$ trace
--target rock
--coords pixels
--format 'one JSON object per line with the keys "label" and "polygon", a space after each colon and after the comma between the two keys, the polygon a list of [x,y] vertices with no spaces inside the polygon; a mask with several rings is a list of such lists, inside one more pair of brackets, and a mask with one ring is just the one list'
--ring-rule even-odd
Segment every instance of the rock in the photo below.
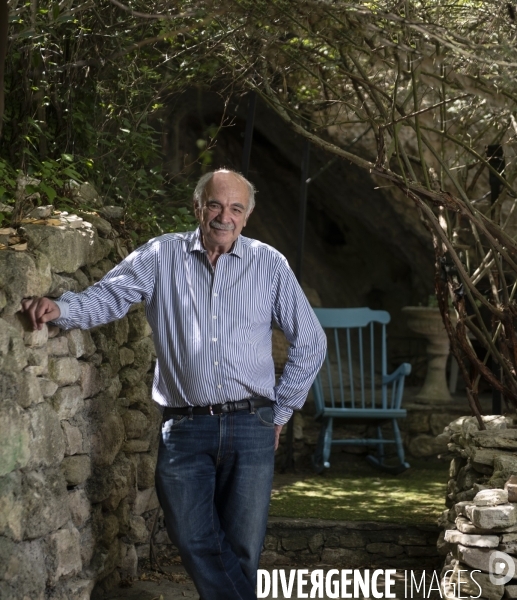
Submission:
{"label": "rock", "polygon": [[45,471],[34,471],[28,472],[22,482],[22,493],[25,512],[24,517],[24,539],[35,539],[43,536],[62,527],[70,517],[68,505],[68,496],[66,486],[66,481],[58,469],[50,469]]}
{"label": "rock", "polygon": [[129,327],[129,341],[136,341],[144,337],[150,336],[152,332],[151,328],[144,313],[143,309],[139,309],[129,313],[128,317]]}
{"label": "rock", "polygon": [[387,557],[394,557],[399,555],[403,553],[404,549],[400,546],[396,544],[390,543],[377,542],[375,543],[371,543],[366,545],[366,550],[370,553],[377,554],[381,554]]}
{"label": "rock", "polygon": [[371,563],[371,556],[363,550],[354,549],[332,548],[324,548],[321,557],[321,562],[325,564],[337,565],[341,565],[345,564],[349,569],[358,568],[363,568]]}
{"label": "rock", "polygon": [[49,375],[50,379],[57,383],[60,387],[74,384],[80,377],[81,373],[80,364],[75,358],[67,357],[61,358],[53,358],[49,359]]}
{"label": "rock", "polygon": [[[45,296],[50,288],[51,284],[51,272],[49,259],[37,250],[32,257],[28,252],[0,252],[0,289],[5,290],[7,300],[2,315],[14,315],[20,308],[21,299],[36,296]],[[52,229],[42,226],[43,230]],[[0,323],[0,330],[4,327]]]}
{"label": "rock", "polygon": [[420,411],[409,412],[406,419],[402,419],[400,423],[401,428],[413,434],[418,433],[425,433],[429,432],[430,428],[429,422],[430,416],[427,412]]}
{"label": "rock", "polygon": [[41,467],[47,467],[58,466],[63,459],[65,450],[65,444],[59,418],[55,411],[46,403],[42,403],[29,411],[30,427],[30,458],[26,466],[32,470]]}
{"label": "rock", "polygon": [[[474,569],[478,569],[489,574],[494,559],[490,560],[491,556],[497,551],[488,549],[470,548],[460,545],[458,545],[457,551],[459,560]],[[498,575],[503,576],[508,573],[508,564],[501,562],[504,567],[502,571]],[[507,561],[511,560],[514,562],[517,572],[517,560],[509,555]]]}
{"label": "rock", "polygon": [[508,503],[508,493],[506,490],[496,489],[487,489],[481,491],[474,496],[473,503],[477,506],[496,506]]}
{"label": "rock", "polygon": [[90,408],[90,414],[92,433],[91,437],[92,443],[92,459],[95,465],[100,466],[107,466],[112,464],[120,450],[125,438],[124,422],[116,410],[113,410],[107,402],[102,398],[97,398],[92,404]]}
{"label": "rock", "polygon": [[89,398],[95,396],[102,388],[102,382],[96,367],[90,363],[82,362],[81,365],[81,369],[80,384],[83,398]]}
{"label": "rock", "polygon": [[22,477],[19,471],[14,471],[0,478],[0,536],[5,536],[15,541],[22,541],[23,527],[24,510],[21,491],[22,487]]}
{"label": "rock", "polygon": [[42,348],[28,348],[26,353],[28,365],[25,369],[26,372],[29,372],[35,375],[43,375],[47,374],[48,362],[48,353],[46,347]]}
{"label": "rock", "polygon": [[48,340],[48,329],[46,324],[44,324],[41,330],[26,331],[24,334],[24,344],[32,348],[39,348],[44,347]]}
{"label": "rock", "polygon": [[67,356],[69,353],[68,341],[67,337],[63,335],[49,340],[47,347],[50,356]]}
{"label": "rock", "polygon": [[475,506],[467,507],[466,513],[474,525],[479,528],[486,529],[501,528],[513,526],[517,523],[517,510],[513,504],[505,504],[505,505],[481,507]]}
{"label": "rock", "polygon": [[28,213],[27,218],[41,219],[45,219],[51,216],[54,210],[54,205],[47,205],[45,206],[40,206],[36,207]]}
{"label": "rock", "polygon": [[83,566],[83,571],[82,575],[88,575],[88,572],[92,572],[86,567],[88,567],[93,557],[95,551],[96,541],[93,531],[93,528],[91,524],[88,524],[81,529],[80,548],[81,558]]}
{"label": "rock", "polygon": [[460,470],[457,477],[456,484],[459,491],[463,491],[468,490],[472,488],[477,479],[478,475],[474,469],[469,465],[467,465]]}
{"label": "rock", "polygon": [[95,581],[81,578],[72,578],[74,579],[60,580],[58,583],[49,593],[49,595],[46,600],[90,600],[91,593],[95,585]]}
{"label": "rock", "polygon": [[122,445],[121,450],[127,453],[135,453],[148,452],[150,445],[150,440],[140,439],[132,439],[125,441]]}
{"label": "rock", "polygon": [[76,488],[68,493],[68,500],[72,521],[77,528],[82,528],[87,523],[90,518],[91,505],[87,497],[85,490]]}
{"label": "rock", "polygon": [[0,581],[0,598],[8,600],[14,600],[19,598],[23,600],[44,600],[46,583],[46,576],[44,546],[41,540],[17,544],[6,538],[0,538]]}
{"label": "rock", "polygon": [[91,474],[91,464],[90,457],[86,455],[77,455],[73,456],[66,456],[61,463],[61,469],[68,484],[72,486],[81,484],[89,478]]}
{"label": "rock", "polygon": [[48,398],[54,395],[58,388],[56,383],[48,379],[39,377],[38,380],[40,386],[41,392],[44,398]]}
{"label": "rock", "polygon": [[135,356],[134,352],[130,349],[126,347],[121,347],[120,350],[120,359],[121,367],[131,364],[134,362]]}
{"label": "rock", "polygon": [[140,515],[151,510],[153,510],[159,506],[159,502],[156,493],[155,488],[150,488],[141,491],[137,491],[135,500],[133,508],[133,514]]}
{"label": "rock", "polygon": [[24,411],[20,407],[17,403],[11,400],[5,400],[0,403],[0,449],[0,477],[9,473],[15,469],[23,468],[28,464],[30,457],[29,415]]}
{"label": "rock", "polygon": [[499,544],[499,536],[493,535],[477,535],[467,534],[453,530],[446,530],[444,538],[446,542],[453,544],[461,544],[465,546],[485,548],[496,548]]}
{"label": "rock", "polygon": [[91,503],[103,502],[104,508],[109,511],[115,510],[122,499],[129,495],[131,490],[134,499],[136,474],[134,467],[130,460],[119,454],[113,464],[108,467],[94,467],[92,476],[87,483],[86,490]]}
{"label": "rock", "polygon": [[62,577],[75,575],[81,571],[82,567],[82,562],[80,554],[80,535],[77,529],[73,528],[69,529],[62,529],[48,536],[47,547],[46,561],[48,573],[48,582],[52,587]]}
{"label": "rock", "polygon": [[80,387],[76,385],[73,385],[59,388],[52,399],[52,404],[60,420],[66,420],[71,419],[76,413],[84,408],[84,403],[82,391]]}
{"label": "rock", "polygon": [[145,518],[138,516],[131,516],[130,519],[130,524],[129,528],[128,537],[133,543],[147,543],[150,537],[150,533],[146,527]]}
{"label": "rock", "polygon": [[490,475],[493,471],[494,463],[494,459],[497,455],[499,451],[492,449],[488,449],[473,447],[472,450],[471,463],[474,469],[482,473]]}
{"label": "rock", "polygon": [[[17,329],[4,319],[0,319],[0,370],[7,372],[18,372],[25,368],[28,364],[27,355],[23,340]],[[0,252],[0,257],[7,253],[5,252]]]}
{"label": "rock", "polygon": [[112,245],[106,240],[99,238],[94,230],[83,229],[79,232],[73,229],[50,227],[39,225],[26,225],[24,229],[30,244],[36,247],[49,258],[52,266],[52,271],[58,273],[73,273],[83,265],[96,263],[109,254]]}
{"label": "rock", "polygon": [[71,355],[76,358],[79,358],[83,356],[89,357],[95,353],[96,348],[91,335],[89,331],[83,331],[78,329],[74,329],[67,332],[66,335]]}
{"label": "rock", "polygon": [[146,416],[141,412],[137,410],[132,410],[130,409],[123,414],[122,417],[125,426],[126,436],[128,439],[139,438],[149,429],[149,422]]}
{"label": "rock", "polygon": [[505,452],[500,452],[494,459],[494,471],[500,473],[502,477],[506,480],[512,475],[517,473],[517,456],[515,453]]}
{"label": "rock", "polygon": [[83,442],[83,436],[80,428],[72,425],[67,421],[62,421],[61,426],[65,443],[65,456],[69,456],[84,453]]}
{"label": "rock", "polygon": [[51,285],[49,290],[47,296],[51,298],[58,298],[66,292],[70,291],[76,293],[81,291],[80,285],[78,283],[74,278],[68,277],[55,273],[53,273],[52,276]]}
{"label": "rock", "polygon": [[517,531],[517,525],[509,527],[486,529],[479,528],[475,526],[467,519],[463,517],[458,517],[455,522],[457,529],[463,533],[479,535],[487,534],[491,534],[498,533],[502,531],[509,532]]}
{"label": "rock", "polygon": [[517,585],[506,585],[505,588],[505,599],[513,599],[517,598]]}
{"label": "rock", "polygon": [[495,585],[490,581],[489,576],[484,573],[470,571],[466,566],[459,563],[455,567],[450,579],[451,583],[455,584],[457,591],[459,586],[460,591],[458,594],[459,597],[468,598],[476,598],[480,596],[485,599],[490,600],[500,600],[504,592],[504,585]]}
{"label": "rock", "polygon": [[119,206],[108,205],[101,208],[99,212],[107,219],[112,220],[122,220],[124,213],[124,208]]}
{"label": "rock", "polygon": [[86,205],[93,208],[99,208],[103,206],[103,202],[94,186],[87,182],[80,184],[71,179],[68,184],[74,198],[78,203]]}
{"label": "rock", "polygon": [[120,561],[118,566],[122,571],[124,576],[133,578],[137,576],[138,566],[138,558],[134,544],[126,544],[122,542],[120,545]]}
{"label": "rock", "polygon": [[433,412],[430,416],[429,420],[429,424],[432,435],[437,436],[443,432],[444,430],[455,417],[453,414],[444,412]]}
{"label": "rock", "polygon": [[137,470],[137,484],[139,489],[145,489],[154,486],[156,463],[156,457],[146,454],[141,454],[138,461]]}
{"label": "rock", "polygon": [[136,369],[142,373],[149,371],[154,357],[156,355],[153,341],[150,337],[146,337],[138,341],[131,343],[130,346],[134,353],[134,357],[133,368]]}
{"label": "rock", "polygon": [[455,504],[454,509],[456,513],[457,516],[467,516],[467,512],[466,511],[468,507],[474,506],[471,501],[460,501]]}
{"label": "rock", "polygon": [[508,494],[508,502],[517,502],[517,475],[512,475],[505,484],[504,488]]}
{"label": "rock", "polygon": [[119,522],[115,514],[102,515],[102,513],[99,513],[100,519],[95,526],[98,530],[100,532],[98,541],[102,544],[107,547],[114,541],[117,536],[119,532]]}
{"label": "rock", "polygon": [[82,290],[86,289],[90,284],[89,280],[85,273],[80,269],[78,269],[73,275]]}
{"label": "rock", "polygon": [[489,448],[498,448],[514,450],[517,449],[517,429],[500,429],[495,431],[491,430],[479,431],[474,434],[473,438],[476,444],[482,447]]}
{"label": "rock", "polygon": [[111,233],[112,229],[111,225],[108,221],[96,214],[90,212],[78,211],[78,215],[82,217],[86,221],[91,223],[96,229],[99,235],[103,237],[107,237]]}
{"label": "rock", "polygon": [[42,403],[44,400],[40,383],[40,379],[30,373],[22,372],[18,378],[19,391],[18,398],[18,404],[23,408],[27,408]]}

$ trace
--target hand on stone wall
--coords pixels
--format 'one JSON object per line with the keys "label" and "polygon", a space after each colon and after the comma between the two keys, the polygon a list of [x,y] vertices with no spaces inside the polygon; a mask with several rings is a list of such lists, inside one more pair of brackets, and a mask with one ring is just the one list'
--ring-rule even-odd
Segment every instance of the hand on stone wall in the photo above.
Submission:
{"label": "hand on stone wall", "polygon": [[42,297],[37,297],[30,299],[22,300],[22,307],[21,311],[27,314],[31,322],[33,329],[41,330],[44,324],[60,317],[61,312],[57,304],[48,298]]}

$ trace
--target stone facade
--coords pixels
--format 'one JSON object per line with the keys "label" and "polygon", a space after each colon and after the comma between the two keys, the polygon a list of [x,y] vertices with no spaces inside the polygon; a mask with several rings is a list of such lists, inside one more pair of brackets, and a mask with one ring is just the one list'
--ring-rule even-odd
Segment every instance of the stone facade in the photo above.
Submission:
{"label": "stone facade", "polygon": [[448,447],[453,456],[451,463],[446,502],[447,508],[440,517],[443,529],[438,541],[438,551],[446,556],[441,583],[443,592],[450,600],[471,596],[491,600],[517,597],[517,588],[511,580],[505,585],[492,581],[489,574],[502,578],[512,566],[498,560],[496,552],[503,552],[508,555],[517,575],[517,452],[517,416],[483,416],[486,430],[480,431],[475,417],[461,417],[445,428],[444,436],[449,440]]}
{"label": "stone facade", "polygon": [[29,250],[23,253],[7,249],[0,252],[0,452],[0,597],[12,600],[84,600],[97,597],[124,578],[136,575],[138,556],[148,556],[150,531],[147,525],[158,506],[154,485],[154,469],[160,416],[151,399],[150,389],[155,351],[142,305],[134,307],[124,319],[91,331],[63,331],[52,325],[33,332],[26,318],[19,311],[21,298],[36,295],[57,297],[66,290],[79,291],[96,281],[118,261],[117,239],[108,221],[101,219],[96,228],[78,218],[67,217],[54,224],[25,224],[20,233],[29,241]]}

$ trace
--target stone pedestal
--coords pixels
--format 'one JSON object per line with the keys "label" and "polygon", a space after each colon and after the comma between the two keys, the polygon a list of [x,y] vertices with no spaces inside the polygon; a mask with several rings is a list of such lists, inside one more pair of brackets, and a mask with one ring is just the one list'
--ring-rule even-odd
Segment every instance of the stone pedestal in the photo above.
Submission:
{"label": "stone pedestal", "polygon": [[411,330],[424,336],[428,339],[427,351],[428,361],[427,372],[423,387],[414,399],[416,401],[439,403],[447,403],[452,401],[446,378],[446,366],[449,353],[449,339],[438,308],[430,307],[409,307],[402,308],[408,318],[408,325]]}

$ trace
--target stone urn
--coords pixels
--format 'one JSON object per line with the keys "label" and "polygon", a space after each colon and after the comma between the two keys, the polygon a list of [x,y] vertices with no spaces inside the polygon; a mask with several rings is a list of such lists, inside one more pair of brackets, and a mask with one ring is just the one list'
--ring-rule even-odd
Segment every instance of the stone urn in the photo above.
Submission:
{"label": "stone urn", "polygon": [[434,307],[417,307],[409,306],[402,309],[408,318],[408,325],[411,330],[426,337],[428,342],[426,350],[428,362],[426,377],[422,388],[413,400],[417,401],[439,403],[447,403],[453,401],[448,388],[446,376],[446,366],[450,348],[448,336],[439,309]]}

